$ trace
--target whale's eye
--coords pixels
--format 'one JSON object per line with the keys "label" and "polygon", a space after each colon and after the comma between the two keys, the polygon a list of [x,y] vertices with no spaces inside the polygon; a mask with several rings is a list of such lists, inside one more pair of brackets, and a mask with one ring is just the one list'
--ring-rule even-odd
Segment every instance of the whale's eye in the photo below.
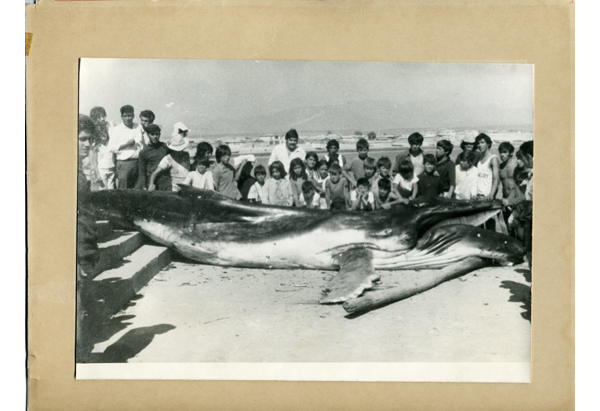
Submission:
{"label": "whale's eye", "polygon": [[393,230],[388,228],[372,234],[371,236],[376,238],[380,238],[387,237],[391,235]]}

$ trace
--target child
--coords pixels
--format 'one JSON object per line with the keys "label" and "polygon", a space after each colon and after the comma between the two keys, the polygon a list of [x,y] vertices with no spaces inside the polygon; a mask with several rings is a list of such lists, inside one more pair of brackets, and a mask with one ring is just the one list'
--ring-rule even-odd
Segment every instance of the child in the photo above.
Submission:
{"label": "child", "polygon": [[170,170],[170,173],[172,185],[172,191],[179,191],[180,189],[178,184],[183,183],[190,170],[190,158],[189,153],[184,149],[188,146],[189,141],[181,135],[179,134],[173,136],[167,145],[170,153],[162,159],[153,173],[150,178],[148,189],[150,191],[155,190],[155,180],[162,170]]}
{"label": "child", "polygon": [[424,154],[424,172],[418,176],[418,187],[419,199],[426,200],[439,196],[441,185],[440,177],[435,173],[436,169],[436,159],[434,155],[430,154]]}
{"label": "child", "polygon": [[317,163],[320,161],[316,152],[308,152],[305,158],[306,172],[309,179],[316,179],[318,176]]}
{"label": "child", "polygon": [[190,185],[195,188],[203,189],[208,190],[214,190],[214,185],[212,177],[212,172],[208,170],[210,166],[208,159],[204,159],[196,164],[196,170],[190,172],[183,182],[186,185]]}
{"label": "child", "polygon": [[343,209],[347,209],[349,205],[348,184],[347,180],[342,177],[342,167],[338,164],[333,163],[329,169],[329,179],[327,179],[325,183],[326,191],[326,200],[328,208],[331,209],[332,202],[336,201],[342,204],[343,200]]}
{"label": "child", "polygon": [[347,162],[344,156],[338,154],[339,148],[339,143],[337,140],[333,139],[327,142],[326,148],[328,152],[324,157],[328,162],[332,157],[338,157],[339,164],[343,167]]}
{"label": "child", "polygon": [[370,211],[374,210],[374,198],[373,193],[369,191],[370,183],[365,177],[358,179],[357,184],[357,188],[351,192],[351,198],[350,196],[351,206],[351,210]]}
{"label": "child", "polygon": [[299,198],[300,207],[304,207],[312,209],[320,209],[320,197],[317,193],[312,183],[306,180],[302,185],[302,192]]}
{"label": "child", "polygon": [[241,199],[241,194],[237,187],[236,181],[241,173],[241,169],[245,164],[246,160],[240,164],[237,173],[232,165],[229,164],[231,157],[231,149],[226,145],[221,145],[217,147],[215,155],[217,163],[212,172],[215,191],[227,197],[237,200]]}
{"label": "child", "polygon": [[318,172],[316,178],[310,179],[320,197],[321,209],[328,209],[326,200],[325,183],[329,176],[329,169],[328,164],[326,160],[323,159],[318,162],[316,167]]}
{"label": "child", "polygon": [[285,177],[287,173],[286,172],[283,163],[279,161],[274,161],[269,167],[269,172],[272,178],[266,181],[265,186],[267,196],[262,203],[283,206],[292,206],[294,202],[291,186],[289,181]]}
{"label": "child", "polygon": [[267,194],[265,181],[266,177],[266,170],[264,166],[259,165],[254,168],[254,175],[256,179],[256,183],[250,188],[247,199],[252,202],[261,203],[265,203],[265,199],[267,198]]}
{"label": "child", "polygon": [[[203,142],[199,142],[196,148],[196,152],[194,156],[194,163],[198,163],[200,161],[204,159],[208,159],[210,163],[210,157],[212,156],[213,152],[213,147],[207,142],[201,141]],[[215,164],[211,164],[211,167],[214,167]]]}
{"label": "child", "polygon": [[356,148],[359,156],[355,158],[351,161],[343,166],[343,175],[350,183],[352,187],[356,187],[357,181],[360,178],[365,177],[365,169],[364,164],[365,160],[370,159],[374,161],[374,159],[368,157],[369,145],[368,141],[364,138],[360,138],[356,144]]}
{"label": "child", "polygon": [[302,193],[302,187],[303,183],[308,181],[308,177],[305,170],[305,165],[301,158],[294,158],[290,164],[290,174],[289,181],[291,186],[293,197],[295,207],[300,207],[300,196]]}
{"label": "child", "polygon": [[252,186],[256,183],[256,179],[252,177],[252,173],[253,165],[252,161],[247,161],[244,165],[240,167],[240,175],[238,179],[237,186],[240,192],[242,200],[247,200],[249,191]]}
{"label": "child", "polygon": [[391,168],[391,160],[387,157],[381,157],[376,164],[378,173],[372,180],[371,189],[376,199],[378,196],[378,192],[379,188],[378,183],[381,179],[386,179],[392,181],[390,174]]}
{"label": "child", "polygon": [[418,186],[419,178],[415,176],[413,163],[409,159],[405,158],[399,165],[399,171],[394,180],[393,188],[397,191],[401,198],[401,202],[408,203],[416,198],[418,193]]}
{"label": "child", "polygon": [[375,198],[375,209],[389,209],[392,204],[403,202],[402,197],[396,192],[392,191],[392,182],[388,179],[380,179],[378,182],[378,194],[374,196]]}
{"label": "child", "polygon": [[469,200],[476,197],[477,193],[477,183],[478,175],[477,170],[474,166],[477,157],[475,153],[471,151],[468,151],[464,153],[460,162],[456,167],[456,188],[454,192],[456,199]]}
{"label": "child", "polygon": [[454,162],[449,159],[453,149],[453,144],[447,140],[439,140],[436,145],[436,159],[437,161],[436,170],[440,177],[441,183],[441,195],[446,198],[452,198],[456,184],[455,170],[456,170]]}
{"label": "child", "polygon": [[98,174],[101,180],[100,189],[115,189],[115,160],[114,152],[108,147],[109,136],[108,132],[104,133],[100,133],[98,143],[94,148],[96,155],[98,170]]}
{"label": "child", "polygon": [[373,190],[374,183],[376,172],[376,163],[374,159],[372,158],[367,158],[364,162],[364,175],[363,177],[367,179],[369,183],[369,191],[372,192]]}
{"label": "child", "polygon": [[416,132],[409,135],[408,140],[410,147],[408,153],[402,154],[396,157],[396,158],[393,170],[394,175],[399,173],[399,167],[401,162],[405,159],[409,159],[412,163],[414,168],[414,172],[415,176],[419,176],[424,170],[424,163],[423,165],[424,158],[424,154],[421,148],[424,138],[420,133]]}

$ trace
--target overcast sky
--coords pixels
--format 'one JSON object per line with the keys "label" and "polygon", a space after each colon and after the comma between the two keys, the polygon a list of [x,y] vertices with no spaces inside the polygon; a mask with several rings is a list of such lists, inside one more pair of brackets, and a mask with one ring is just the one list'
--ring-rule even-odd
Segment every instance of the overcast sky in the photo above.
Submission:
{"label": "overcast sky", "polygon": [[[365,101],[385,101],[401,104],[418,102],[422,112],[418,118],[428,119],[427,107],[431,107],[431,112],[453,112],[460,100],[462,113],[454,114],[466,125],[478,125],[484,117],[487,124],[533,124],[533,66],[524,64],[478,64],[276,61],[119,59],[82,59],[80,69],[80,112],[87,114],[94,105],[104,106],[107,111],[109,119],[116,123],[120,122],[119,108],[128,103],[135,107],[137,116],[141,110],[150,109],[156,113],[158,123],[169,129],[177,121],[182,121],[190,127],[201,127],[218,119],[227,118],[229,131],[238,118],[270,114],[295,107],[339,105]],[[380,128],[390,127],[381,123]]]}

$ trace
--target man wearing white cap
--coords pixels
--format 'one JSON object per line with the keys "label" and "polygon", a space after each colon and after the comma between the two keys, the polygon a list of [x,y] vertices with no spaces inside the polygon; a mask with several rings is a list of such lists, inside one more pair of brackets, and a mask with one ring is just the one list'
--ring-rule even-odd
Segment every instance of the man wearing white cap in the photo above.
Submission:
{"label": "man wearing white cap", "polygon": [[116,166],[117,188],[133,188],[137,182],[138,160],[139,153],[143,147],[142,132],[141,126],[133,121],[134,117],[134,108],[130,105],[124,105],[120,110],[123,123],[109,129],[109,145],[110,151],[114,152],[116,157]]}
{"label": "man wearing white cap", "polygon": [[179,191],[180,189],[179,184],[183,183],[190,170],[190,158],[189,153],[184,150],[188,147],[189,141],[180,134],[175,134],[166,146],[169,150],[169,154],[163,158],[150,178],[148,189],[150,191],[155,190],[155,179],[162,170],[170,170],[173,191]]}

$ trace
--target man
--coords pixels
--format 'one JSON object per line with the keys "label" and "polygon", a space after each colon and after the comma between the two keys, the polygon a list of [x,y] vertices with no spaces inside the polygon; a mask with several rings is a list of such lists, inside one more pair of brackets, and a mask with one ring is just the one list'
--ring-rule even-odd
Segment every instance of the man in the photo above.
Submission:
{"label": "man", "polygon": [[140,122],[142,129],[142,135],[143,139],[142,139],[144,146],[148,145],[149,143],[149,137],[146,129],[150,125],[154,123],[155,118],[155,114],[150,110],[145,110],[140,113]]}
{"label": "man", "polygon": [[274,161],[280,161],[284,166],[285,170],[289,175],[289,169],[291,161],[296,158],[299,158],[304,161],[306,156],[305,152],[302,148],[298,147],[298,142],[299,138],[296,129],[291,129],[286,134],[285,138],[286,142],[285,145],[279,145],[274,148],[267,165],[271,165]]}
{"label": "man", "polygon": [[133,188],[135,186],[137,179],[139,153],[143,147],[142,132],[141,126],[133,121],[134,117],[134,108],[128,104],[120,108],[121,116],[123,122],[109,130],[111,151],[115,152],[116,160],[117,189]]}
{"label": "man", "polygon": [[[139,177],[135,188],[148,189],[148,183],[152,174],[156,169],[161,160],[168,154],[168,149],[165,143],[160,142],[161,130],[156,124],[149,124],[145,130],[148,134],[149,140],[149,144],[140,152],[138,161]],[[165,172],[160,175],[156,178],[155,185],[157,190],[166,191],[171,191],[171,181],[169,173]]]}
{"label": "man", "polygon": [[82,169],[82,163],[89,155],[91,151],[91,141],[96,128],[90,117],[80,114],[78,124],[78,167],[77,190],[77,284],[77,318],[76,331],[77,345],[76,354],[80,363],[85,353],[90,352],[92,347],[86,344],[82,330],[82,325],[91,301],[93,288],[91,282],[96,270],[96,264],[99,258],[99,251],[97,243],[97,236],[95,216],[90,201],[91,192],[90,185]]}

